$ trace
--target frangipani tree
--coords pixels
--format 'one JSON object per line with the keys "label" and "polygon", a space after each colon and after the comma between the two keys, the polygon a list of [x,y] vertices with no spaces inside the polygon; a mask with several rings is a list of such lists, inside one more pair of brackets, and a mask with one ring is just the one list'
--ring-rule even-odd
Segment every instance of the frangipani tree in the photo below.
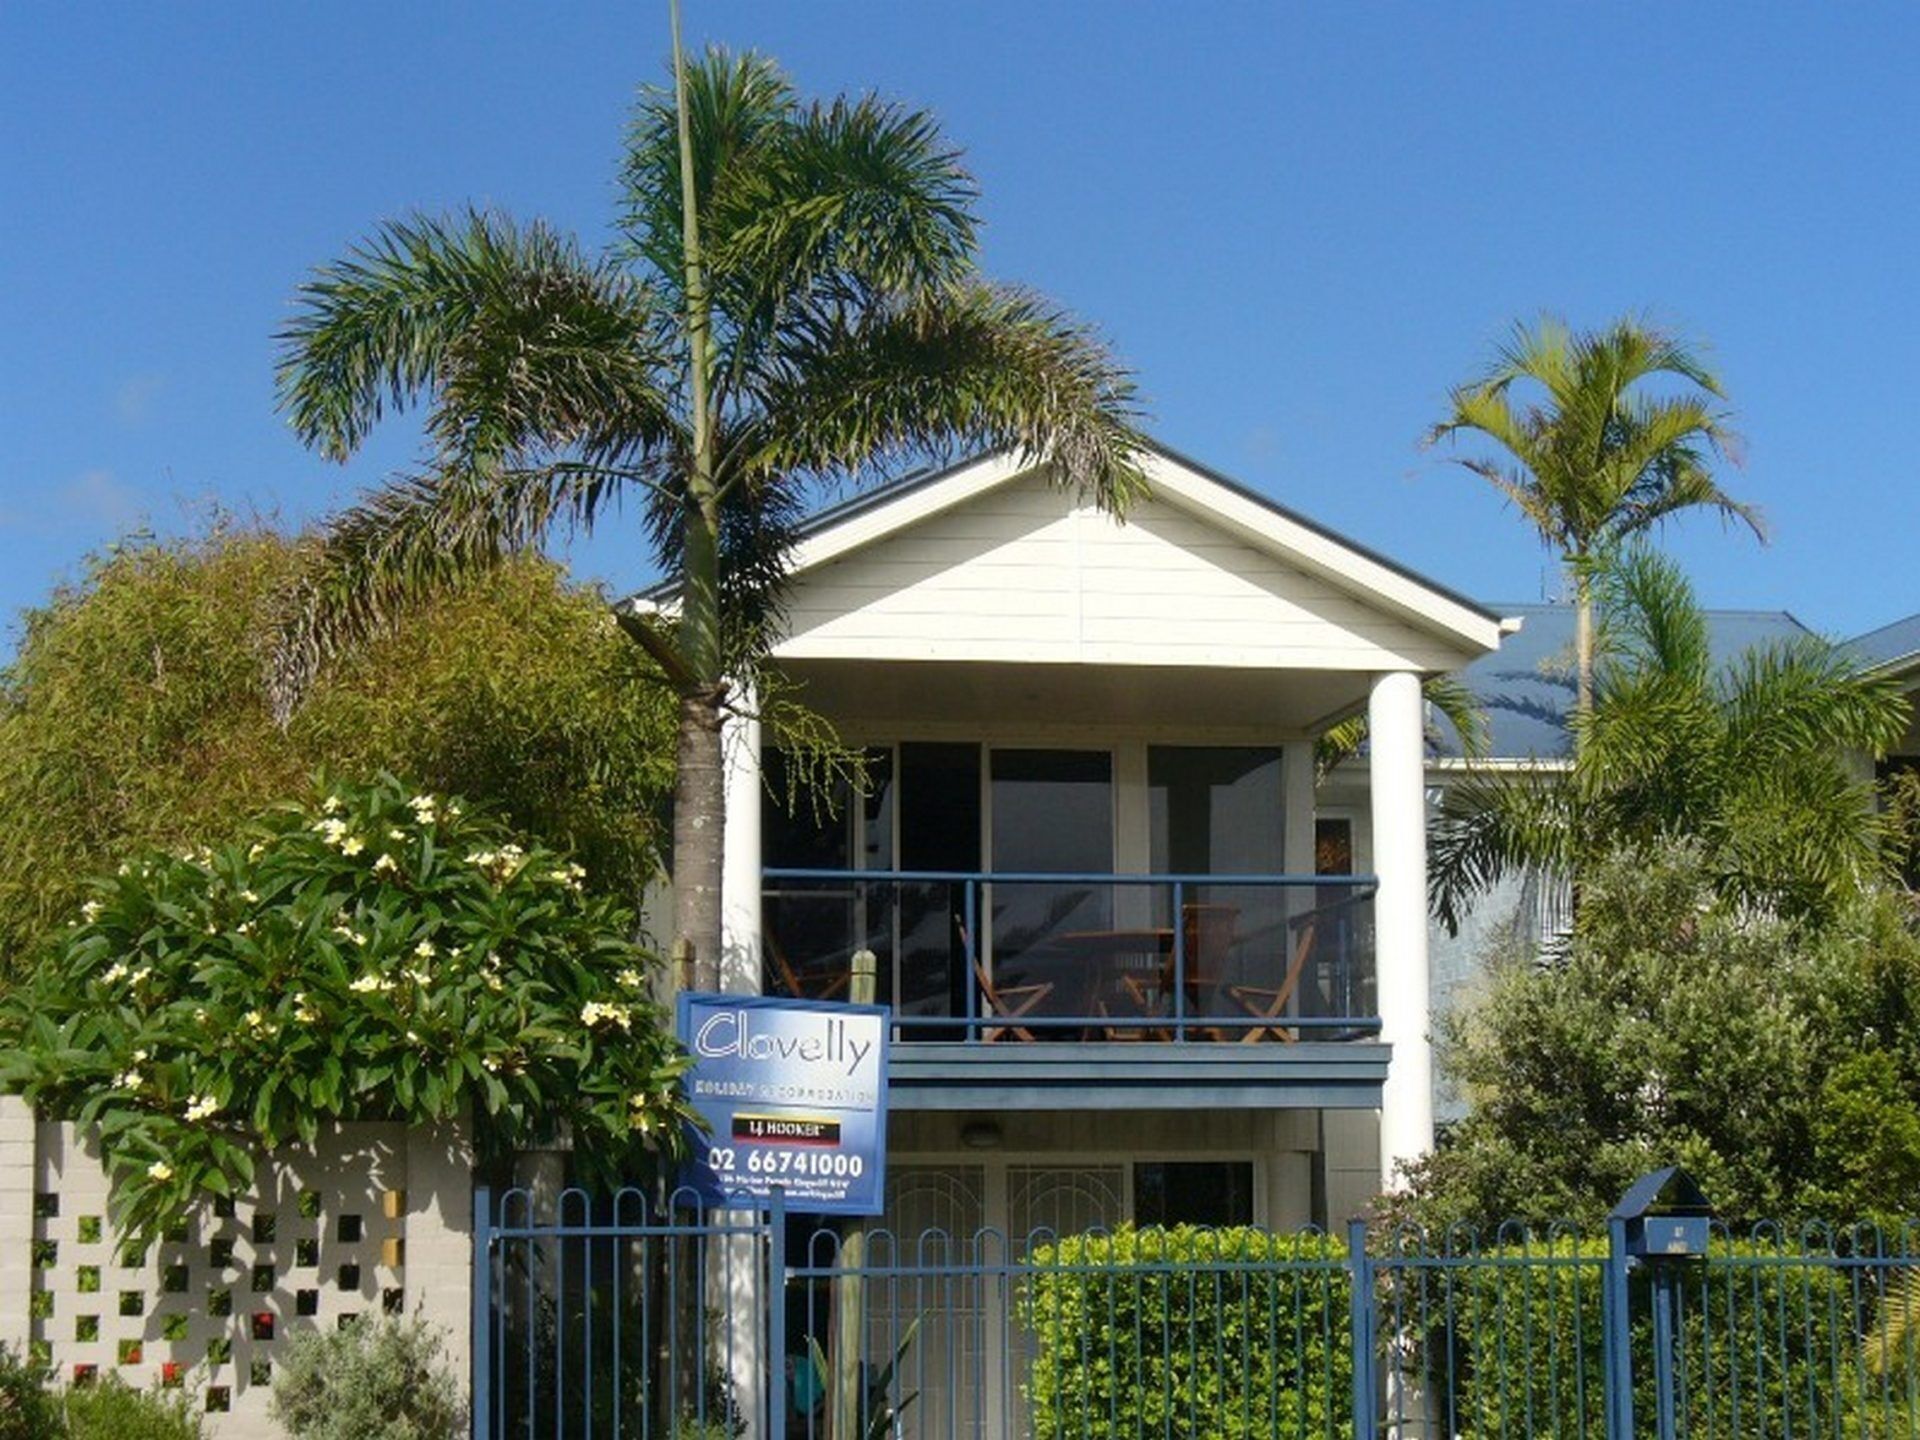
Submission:
{"label": "frangipani tree", "polygon": [[620,625],[656,662],[680,702],[673,844],[676,937],[711,984],[719,955],[723,793],[720,729],[766,657],[795,523],[811,497],[921,456],[962,447],[1012,447],[1048,464],[1053,478],[1118,511],[1142,487],[1132,382],[1089,331],[1040,297],[978,274],[976,187],[930,115],[869,97],[804,102],[769,59],[714,50],[683,66],[676,41],[676,91],[644,91],[628,138],[617,244],[599,256],[547,225],[483,212],[393,222],[307,282],[283,341],[280,399],[303,442],[345,462],[391,409],[424,407],[428,450],[422,466],[340,515],[292,607],[273,675],[277,706],[287,714],[328,659],[452,578],[539,544],[558,527],[593,528],[627,504],[636,539],[671,581],[675,600],[659,614],[621,613]]}
{"label": "frangipani tree", "polygon": [[1493,456],[1457,456],[1458,463],[1489,481],[1518,508],[1567,567],[1576,594],[1576,708],[1585,711],[1593,701],[1593,585],[1607,556],[1679,511],[1704,506],[1763,534],[1757,513],[1722,490],[1714,476],[1714,462],[1728,458],[1734,444],[1720,382],[1693,349],[1669,334],[1627,318],[1596,332],[1574,332],[1560,318],[1544,317],[1534,327],[1518,326],[1483,375],[1451,392],[1448,416],[1429,431],[1428,444],[1476,435],[1499,447]]}

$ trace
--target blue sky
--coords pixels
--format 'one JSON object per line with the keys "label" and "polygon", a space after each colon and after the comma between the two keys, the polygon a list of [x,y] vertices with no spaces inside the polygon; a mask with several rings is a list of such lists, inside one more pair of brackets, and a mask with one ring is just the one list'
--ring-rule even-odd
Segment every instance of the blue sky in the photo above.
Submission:
{"label": "blue sky", "polygon": [[[1478,481],[1418,448],[1417,436],[1515,318],[1552,308],[1588,325],[1632,309],[1711,343],[1748,443],[1728,485],[1764,508],[1775,538],[1766,548],[1701,518],[1668,533],[1712,605],[1790,608],[1816,629],[1848,634],[1920,609],[1914,469],[1920,450],[1920,214],[1920,12],[1910,8],[1587,5],[1341,5],[687,0],[690,36],[771,51],[811,93],[870,88],[935,109],[984,185],[989,270],[1039,287],[1099,324],[1142,379],[1156,433],[1170,443],[1460,590],[1489,599],[1537,599],[1550,578],[1538,542]],[[298,279],[386,217],[477,200],[604,238],[622,125],[636,86],[663,73],[665,0],[563,6],[332,4],[326,6],[13,4],[0,9],[0,610],[11,617],[126,526],[178,529],[211,499],[305,522],[410,458],[416,437],[397,425],[344,471],[304,454],[272,409],[272,340]],[[577,569],[622,585],[647,576],[640,539],[615,527],[575,553]]]}

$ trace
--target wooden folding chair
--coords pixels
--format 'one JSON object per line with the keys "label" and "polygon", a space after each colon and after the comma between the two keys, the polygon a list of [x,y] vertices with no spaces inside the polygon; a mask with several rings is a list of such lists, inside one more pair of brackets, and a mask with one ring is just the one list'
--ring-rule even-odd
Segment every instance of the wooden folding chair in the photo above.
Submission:
{"label": "wooden folding chair", "polygon": [[[978,958],[972,958],[970,963],[983,1000],[983,1013],[1012,1020],[1030,1012],[1055,989],[1054,982],[1012,986],[997,986]],[[1032,1043],[1036,1038],[1030,1029],[1016,1025],[982,1029],[982,1041],[990,1044],[1009,1031],[1020,1040]]]}
{"label": "wooden folding chair", "polygon": [[846,990],[850,984],[852,972],[851,963],[836,976],[826,976],[820,988],[810,989],[803,982],[771,931],[763,931],[763,939],[768,956],[773,961],[779,981],[793,999],[831,1000]]}
{"label": "wooden folding chair", "polygon": [[[1231,997],[1256,1019],[1279,1019],[1295,995],[1313,947],[1316,921],[1310,916],[1302,928],[1285,975],[1278,986],[1268,987],[1234,984],[1226,987]],[[1256,1042],[1269,1033],[1290,1044],[1298,1039],[1298,1034],[1282,1025],[1249,1027],[1239,1036],[1242,1042]]]}

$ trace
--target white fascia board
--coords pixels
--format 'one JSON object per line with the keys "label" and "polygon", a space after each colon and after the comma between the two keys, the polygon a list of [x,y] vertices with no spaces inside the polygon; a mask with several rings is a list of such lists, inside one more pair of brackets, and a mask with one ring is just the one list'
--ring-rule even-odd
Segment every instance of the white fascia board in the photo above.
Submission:
{"label": "white fascia board", "polygon": [[1000,452],[960,466],[929,484],[916,486],[894,500],[883,500],[803,538],[795,547],[790,558],[790,572],[796,574],[831,561],[904,528],[966,502],[1036,467],[1035,463],[1019,452]]}
{"label": "white fascia board", "polygon": [[1467,660],[1497,649],[1503,636],[1518,629],[1518,621],[1489,617],[1323,533],[1225,487],[1156,452],[1146,451],[1142,461],[1155,495],[1172,498],[1217,520],[1245,539],[1327,579],[1364,598],[1374,600],[1461,647]]}
{"label": "white fascia board", "polygon": [[1541,758],[1490,757],[1478,759],[1468,759],[1460,757],[1438,757],[1428,760],[1428,768],[1431,773],[1453,775],[1481,773],[1534,774],[1546,775],[1570,773],[1574,763],[1565,757]]}

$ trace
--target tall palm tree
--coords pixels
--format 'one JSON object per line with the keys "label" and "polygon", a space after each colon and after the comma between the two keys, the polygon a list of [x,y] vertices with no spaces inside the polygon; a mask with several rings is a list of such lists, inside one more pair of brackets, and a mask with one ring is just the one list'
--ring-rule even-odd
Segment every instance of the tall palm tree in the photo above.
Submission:
{"label": "tall palm tree", "polygon": [[663,614],[618,613],[619,625],[652,656],[680,699],[673,831],[676,950],[709,987],[717,978],[723,798],[720,728],[766,658],[796,520],[812,496],[960,446],[1013,448],[1049,465],[1051,477],[1118,511],[1143,488],[1133,384],[1091,332],[1033,293],[988,282],[977,271],[976,187],[930,115],[869,97],[804,103],[769,59],[714,50],[687,65],[675,37],[675,88],[643,91],[627,141],[617,245],[599,256],[546,225],[484,212],[392,222],[304,285],[279,363],[280,401],[304,443],[344,463],[390,409],[422,405],[429,452],[420,469],[369,495],[331,524],[317,565],[295,599],[275,665],[275,704],[286,713],[328,657],[453,577],[540,543],[556,527],[591,528],[622,501],[636,502],[644,540],[678,593]]}
{"label": "tall palm tree", "polygon": [[1518,325],[1485,374],[1451,392],[1449,415],[1430,430],[1428,444],[1473,433],[1495,443],[1504,455],[1457,457],[1457,462],[1495,485],[1536,528],[1545,544],[1557,550],[1572,579],[1576,604],[1576,706],[1584,712],[1593,699],[1592,586],[1605,555],[1681,510],[1706,506],[1764,536],[1758,514],[1719,488],[1711,462],[1728,457],[1736,439],[1727,426],[1722,385],[1693,351],[1661,330],[1624,318],[1597,332],[1574,332],[1560,319],[1546,316],[1533,326]]}
{"label": "tall palm tree", "polygon": [[1905,706],[1897,684],[1861,673],[1846,651],[1811,637],[1758,647],[1716,668],[1704,616],[1686,579],[1672,561],[1636,546],[1602,571],[1595,590],[1599,608],[1593,705],[1572,718],[1580,739],[1570,768],[1474,775],[1450,789],[1429,835],[1430,897],[1436,916],[1453,929],[1470,900],[1512,873],[1534,873],[1571,883],[1603,856],[1616,850],[1682,844],[1696,846],[1720,890],[1734,900],[1788,913],[1820,913],[1848,889],[1885,871],[1887,854],[1870,784],[1852,773],[1848,751],[1877,756],[1904,733]]}

